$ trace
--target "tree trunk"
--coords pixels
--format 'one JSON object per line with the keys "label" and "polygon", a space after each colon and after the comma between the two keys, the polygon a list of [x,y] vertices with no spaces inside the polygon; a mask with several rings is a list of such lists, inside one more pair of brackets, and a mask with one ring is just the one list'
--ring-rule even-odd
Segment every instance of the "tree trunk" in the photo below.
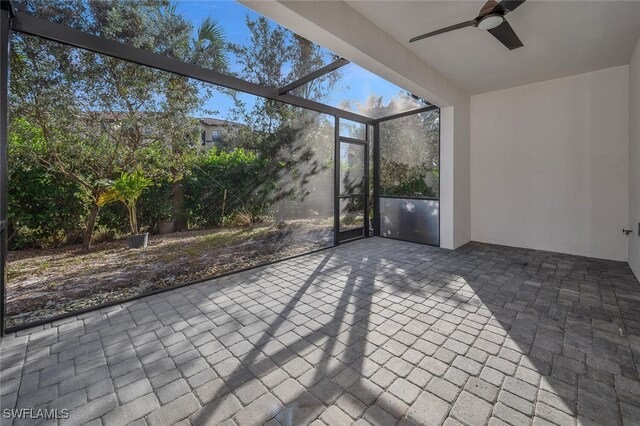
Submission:
{"label": "tree trunk", "polygon": [[90,213],[86,221],[86,226],[83,237],[83,252],[90,252],[92,238],[98,214],[100,210],[100,206],[94,204],[91,209]]}
{"label": "tree trunk", "polygon": [[224,191],[222,207],[221,219],[220,226],[223,227],[224,225],[224,219],[226,203],[227,194],[227,190],[225,189]]}
{"label": "tree trunk", "polygon": [[172,185],[172,192],[171,196],[172,206],[172,219],[175,220],[175,231],[183,231],[187,229],[186,217],[184,212],[185,208],[185,200],[184,187],[182,182],[174,182]]}
{"label": "tree trunk", "polygon": [[283,194],[282,198],[277,202],[276,219],[276,224],[280,229],[286,225],[287,213],[287,196]]}

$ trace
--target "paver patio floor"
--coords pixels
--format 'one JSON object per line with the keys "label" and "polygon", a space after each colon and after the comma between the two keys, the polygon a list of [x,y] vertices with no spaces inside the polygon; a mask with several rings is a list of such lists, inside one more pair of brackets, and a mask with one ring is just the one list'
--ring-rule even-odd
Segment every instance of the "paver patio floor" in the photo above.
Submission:
{"label": "paver patio floor", "polygon": [[13,424],[53,424],[244,425],[441,424],[640,424],[640,286],[626,264],[553,253],[474,243],[453,251],[379,238],[373,238],[145,298],[133,302],[5,336],[0,347],[2,408],[69,409],[67,420],[15,420]]}

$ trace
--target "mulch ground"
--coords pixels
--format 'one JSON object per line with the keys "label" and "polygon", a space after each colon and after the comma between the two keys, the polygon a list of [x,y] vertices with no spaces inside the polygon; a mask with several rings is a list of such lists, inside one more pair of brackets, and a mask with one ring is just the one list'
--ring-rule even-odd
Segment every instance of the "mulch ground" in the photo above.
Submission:
{"label": "mulch ground", "polygon": [[126,239],[96,244],[90,253],[82,253],[80,245],[42,250],[24,250],[10,252],[8,257],[7,314],[7,327],[19,325],[112,301],[119,300],[167,287],[257,265],[330,245],[333,237],[331,224],[320,220],[301,220],[289,222],[282,228],[259,223],[250,227],[182,232],[164,235],[150,235],[148,248],[138,250],[128,250]]}

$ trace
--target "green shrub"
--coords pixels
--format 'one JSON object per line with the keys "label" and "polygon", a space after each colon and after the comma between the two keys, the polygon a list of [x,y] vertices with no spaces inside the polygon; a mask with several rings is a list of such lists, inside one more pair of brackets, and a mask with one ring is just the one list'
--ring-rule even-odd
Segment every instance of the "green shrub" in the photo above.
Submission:
{"label": "green shrub", "polygon": [[[218,226],[222,225],[222,208],[224,200],[224,217],[230,217],[239,212],[246,212],[252,217],[263,215],[269,206],[269,194],[274,185],[272,176],[268,173],[269,161],[252,152],[239,149],[229,152],[219,151],[214,148],[200,158],[185,181],[185,200],[189,225],[196,228]],[[227,190],[226,200],[224,194]]]}
{"label": "green shrub", "polygon": [[75,242],[80,236],[86,214],[86,199],[87,195],[78,185],[59,175],[48,171],[43,166],[26,164],[18,157],[12,157],[9,163],[8,178],[8,203],[9,247],[12,250],[28,248],[41,248],[60,245]]}
{"label": "green shrub", "polygon": [[[190,229],[210,228],[222,225],[222,208],[225,188],[227,192],[224,211],[226,225],[245,225],[258,221],[269,212],[272,205],[276,178],[270,168],[270,161],[253,152],[239,149],[229,152],[212,149],[198,158],[182,180],[185,190],[185,212]],[[10,246],[12,250],[36,247],[51,247],[80,241],[87,214],[87,196],[78,185],[37,165],[26,165],[17,158],[12,158],[9,174],[9,200]],[[163,181],[146,189],[138,201],[138,226],[145,231],[153,230],[159,221],[170,219],[172,184],[168,181]],[[130,232],[127,209],[123,203],[114,203],[103,206],[97,218],[95,241],[105,241],[122,237]]]}
{"label": "green shrub", "polygon": [[143,194],[138,203],[138,214],[140,227],[146,231],[154,230],[159,222],[171,219],[171,191],[172,193],[171,183],[167,181],[162,181],[151,187]]}
{"label": "green shrub", "polygon": [[[138,203],[138,220],[140,228],[145,231],[154,230],[158,222],[171,219],[171,183],[164,181],[147,189],[141,197]],[[96,241],[104,241],[109,239],[118,238],[126,235],[129,229],[126,207],[120,203],[106,205],[102,208],[98,217],[96,233],[100,229],[100,239],[93,238]]]}
{"label": "green shrub", "polygon": [[426,163],[412,166],[405,163],[401,163],[389,161],[382,163],[380,177],[381,195],[420,197],[438,197],[439,191],[437,184],[439,177],[439,170],[430,168]]}

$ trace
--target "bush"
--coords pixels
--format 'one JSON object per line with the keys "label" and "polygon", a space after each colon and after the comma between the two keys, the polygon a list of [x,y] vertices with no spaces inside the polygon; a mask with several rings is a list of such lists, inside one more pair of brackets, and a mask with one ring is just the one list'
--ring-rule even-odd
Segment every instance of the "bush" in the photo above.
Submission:
{"label": "bush", "polygon": [[[170,219],[171,213],[171,184],[165,181],[157,184],[147,189],[138,202],[138,219],[140,228],[144,232],[154,230],[158,222]],[[123,204],[111,204],[102,208],[98,216],[97,227],[101,233],[101,240],[104,241],[109,235],[113,239],[127,234],[128,230],[128,226],[127,211]],[[95,242],[100,240],[94,238]]]}
{"label": "bush", "polygon": [[439,189],[437,185],[439,176],[437,169],[430,169],[426,163],[411,166],[407,164],[388,161],[382,164],[380,176],[381,195],[420,197],[438,197],[439,193]]}
{"label": "bush", "polygon": [[101,208],[97,219],[96,228],[96,232],[100,231],[100,238],[93,240],[98,241],[106,241],[127,234],[128,230],[128,226],[127,211],[124,205],[114,204]]}
{"label": "bush", "polygon": [[[222,225],[222,208],[224,203],[224,217],[232,217],[237,213],[245,213],[251,218],[262,215],[269,206],[269,195],[274,185],[273,179],[268,173],[269,162],[252,152],[239,149],[229,152],[218,151],[214,148],[200,158],[185,181],[185,197],[186,213],[190,227],[203,228]],[[227,193],[225,199],[225,189]]]}
{"label": "bush", "polygon": [[[212,149],[199,157],[183,180],[185,191],[185,212],[190,228],[210,228],[224,225],[239,226],[249,226],[267,214],[273,201],[271,197],[275,186],[275,177],[269,172],[270,162],[253,152],[240,149],[228,152]],[[36,165],[29,165],[12,158],[9,174],[9,199],[10,249],[51,247],[80,241],[90,203],[88,196],[76,183]],[[153,230],[159,221],[170,219],[172,183],[163,181],[145,190],[138,203],[139,225],[143,231]],[[96,222],[95,241],[107,241],[128,234],[127,208],[119,202],[102,207]],[[223,199],[225,206],[225,224],[222,220]],[[226,201],[224,195],[227,190]]]}
{"label": "bush", "polygon": [[[154,186],[147,189],[138,202],[138,218],[141,229],[145,232],[156,229],[158,222],[171,219],[171,183],[167,181],[163,181],[158,183]],[[126,219],[126,209],[124,218]]]}
{"label": "bush", "polygon": [[8,173],[8,200],[9,248],[12,250],[30,248],[41,248],[55,246],[75,242],[79,238],[84,225],[84,219],[87,213],[87,194],[75,183],[38,165],[28,165],[14,157],[10,162]]}
{"label": "bush", "polygon": [[245,210],[241,210],[234,213],[230,216],[225,217],[224,225],[234,227],[248,227],[252,225],[254,221],[251,213]]}

